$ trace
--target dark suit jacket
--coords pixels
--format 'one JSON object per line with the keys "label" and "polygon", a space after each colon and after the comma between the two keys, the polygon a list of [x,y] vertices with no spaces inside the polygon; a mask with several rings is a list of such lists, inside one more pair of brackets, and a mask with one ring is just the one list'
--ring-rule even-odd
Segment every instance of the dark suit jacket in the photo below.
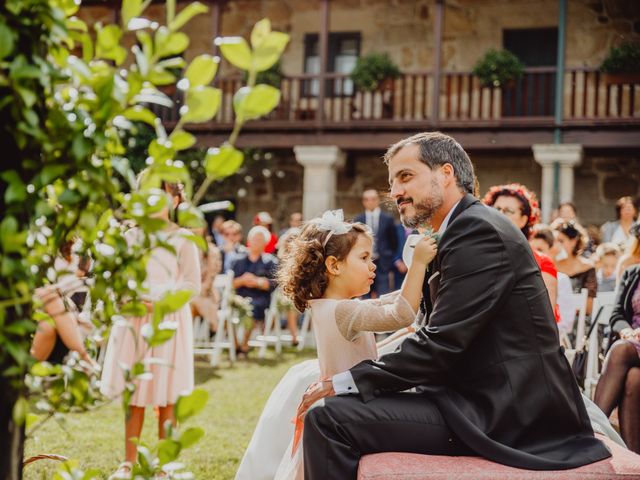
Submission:
{"label": "dark suit jacket", "polygon": [[567,469],[594,462],[610,456],[608,449],[594,436],[586,410],[570,367],[559,344],[556,323],[540,271],[525,238],[504,215],[483,205],[471,195],[466,195],[456,208],[440,240],[438,254],[431,269],[429,286],[433,309],[427,325],[405,340],[396,352],[383,356],[377,361],[365,361],[352,368],[351,373],[364,402],[386,392],[396,392],[414,387],[427,393],[440,409],[447,424],[464,443],[480,455],[497,462],[515,467],[538,470]]}
{"label": "dark suit jacket", "polygon": [[620,285],[617,292],[615,304],[610,320],[610,324],[613,330],[617,335],[622,329],[630,327],[633,319],[632,297],[640,281],[640,265],[635,265],[626,269],[622,276]]}
{"label": "dark suit jacket", "polygon": [[[383,272],[388,272],[392,266],[398,243],[394,219],[391,215],[381,211],[379,219],[377,232],[375,238],[376,250],[379,256],[378,269]],[[355,217],[355,221],[366,224],[366,216],[364,212]]]}

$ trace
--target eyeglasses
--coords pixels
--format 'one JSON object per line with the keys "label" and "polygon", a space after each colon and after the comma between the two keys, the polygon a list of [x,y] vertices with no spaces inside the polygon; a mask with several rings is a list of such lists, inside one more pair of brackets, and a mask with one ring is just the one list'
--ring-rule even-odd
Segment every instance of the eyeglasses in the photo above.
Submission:
{"label": "eyeglasses", "polygon": [[518,213],[520,213],[508,207],[503,208],[494,206],[493,208],[498,211],[506,215],[513,215]]}

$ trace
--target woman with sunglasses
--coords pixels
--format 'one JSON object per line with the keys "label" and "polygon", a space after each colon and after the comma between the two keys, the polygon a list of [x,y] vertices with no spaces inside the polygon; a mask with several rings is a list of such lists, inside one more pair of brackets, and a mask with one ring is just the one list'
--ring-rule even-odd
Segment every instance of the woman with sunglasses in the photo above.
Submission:
{"label": "woman with sunglasses", "polygon": [[[499,185],[491,187],[483,199],[484,204],[497,210],[506,215],[523,234],[528,240],[531,234],[532,227],[539,222],[540,214],[538,203],[535,194],[523,185],[514,183],[506,185]],[[557,306],[557,270],[550,257],[540,252],[532,249],[534,257],[541,271],[557,321],[560,319]]]}
{"label": "woman with sunglasses", "polygon": [[595,266],[592,261],[586,258],[581,255],[588,240],[587,234],[583,227],[574,221],[562,221],[552,225],[558,233],[558,240],[562,248],[561,252],[556,258],[558,271],[567,274],[571,281],[574,293],[579,293],[583,288],[587,288],[588,296],[586,313],[590,316],[592,309],[592,304],[597,292],[597,279]]}

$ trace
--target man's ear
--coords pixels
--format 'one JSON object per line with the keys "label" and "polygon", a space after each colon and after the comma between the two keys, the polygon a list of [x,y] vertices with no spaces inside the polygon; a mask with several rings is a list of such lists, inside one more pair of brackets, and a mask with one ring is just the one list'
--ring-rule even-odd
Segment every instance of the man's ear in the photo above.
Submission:
{"label": "man's ear", "polygon": [[441,166],[441,172],[443,176],[445,181],[445,185],[448,185],[451,181],[455,182],[455,172],[453,167],[450,163],[446,163]]}
{"label": "man's ear", "polygon": [[335,256],[328,256],[325,261],[325,265],[326,267],[328,272],[332,275],[336,276],[340,274],[340,267],[339,262]]}

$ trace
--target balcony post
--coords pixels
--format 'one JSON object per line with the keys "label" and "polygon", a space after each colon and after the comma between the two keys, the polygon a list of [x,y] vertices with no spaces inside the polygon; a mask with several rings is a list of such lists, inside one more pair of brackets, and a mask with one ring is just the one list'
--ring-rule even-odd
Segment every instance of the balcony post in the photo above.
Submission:
{"label": "balcony post", "polygon": [[326,75],[328,63],[328,53],[329,9],[329,0],[322,0],[321,7],[321,27],[319,37],[319,45],[320,67],[319,80],[318,105],[316,119],[318,128],[322,127],[324,120],[324,107],[326,92]]}
{"label": "balcony post", "polygon": [[327,210],[335,207],[335,197],[337,185],[337,169],[345,165],[345,153],[337,146],[294,146],[295,158],[304,168],[303,193],[303,218],[309,219],[318,215]]}
{"label": "balcony post", "polygon": [[566,25],[566,13],[567,9],[566,0],[559,0],[558,36],[557,43],[556,83],[555,108],[554,116],[555,118],[554,143],[558,144],[562,143],[562,133],[560,128],[562,123],[563,117],[564,87],[565,51]]}
{"label": "balcony post", "polygon": [[[220,31],[221,21],[221,9],[220,0],[212,0],[212,7],[211,11],[212,25],[213,36],[214,40],[221,35],[221,29]],[[213,52],[214,56],[218,54],[218,47],[214,41],[213,46]]]}
{"label": "balcony post", "polygon": [[435,15],[434,36],[434,49],[433,74],[432,105],[431,103],[431,122],[437,124],[439,117],[440,91],[441,73],[442,36],[444,21],[444,14],[445,0],[435,0],[436,11]]}
{"label": "balcony post", "polygon": [[583,156],[583,147],[579,144],[536,144],[532,146],[535,161],[542,166],[541,204],[542,208],[542,217],[544,222],[549,222],[551,212],[554,205],[554,193],[556,165],[559,165],[559,203],[573,201],[574,189],[574,168],[581,163]]}

